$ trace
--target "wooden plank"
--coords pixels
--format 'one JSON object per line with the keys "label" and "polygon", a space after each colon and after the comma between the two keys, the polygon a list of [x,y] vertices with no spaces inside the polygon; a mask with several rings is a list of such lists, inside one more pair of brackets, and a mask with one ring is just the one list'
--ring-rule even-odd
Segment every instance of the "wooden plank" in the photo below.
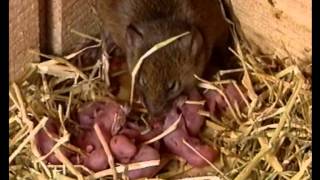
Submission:
{"label": "wooden plank", "polygon": [[311,61],[311,0],[231,0],[236,17],[239,19],[242,29],[246,38],[264,53],[269,54],[275,53],[280,56],[280,58],[288,57],[287,50],[291,56],[297,58],[297,61]]}
{"label": "wooden plank", "polygon": [[14,81],[20,78],[25,73],[26,69],[30,62],[39,61],[38,57],[29,53],[28,54],[28,49],[39,50],[40,45],[39,44],[39,4],[38,0],[10,0],[9,3],[9,81]]}
{"label": "wooden plank", "polygon": [[94,36],[98,34],[99,30],[98,22],[95,16],[91,11],[90,4],[90,0],[47,0],[48,10],[48,15],[47,20],[48,24],[48,38],[49,42],[48,47],[49,51],[55,54],[62,55],[60,54],[70,53],[70,51],[82,42],[83,38],[70,32],[72,28],[73,29],[80,32]]}

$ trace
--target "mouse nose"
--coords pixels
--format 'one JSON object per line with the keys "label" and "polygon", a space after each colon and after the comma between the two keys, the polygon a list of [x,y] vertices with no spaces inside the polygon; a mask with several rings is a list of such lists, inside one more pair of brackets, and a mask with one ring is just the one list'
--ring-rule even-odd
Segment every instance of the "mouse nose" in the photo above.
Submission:
{"label": "mouse nose", "polygon": [[146,103],[145,103],[148,110],[150,114],[154,116],[158,116],[162,114],[163,112],[164,114],[165,108],[165,104],[163,103],[152,103],[147,101]]}
{"label": "mouse nose", "polygon": [[164,111],[164,106],[150,106],[149,105],[148,110],[150,113],[151,114],[154,116],[158,116],[162,114]]}

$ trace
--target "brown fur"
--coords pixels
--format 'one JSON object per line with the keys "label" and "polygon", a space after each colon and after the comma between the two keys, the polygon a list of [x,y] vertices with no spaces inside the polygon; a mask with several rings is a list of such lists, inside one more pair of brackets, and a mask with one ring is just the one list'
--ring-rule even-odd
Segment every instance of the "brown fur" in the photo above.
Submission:
{"label": "brown fur", "polygon": [[[215,51],[225,51],[226,44],[228,39],[228,27],[222,15],[218,0],[96,0],[96,8],[99,16],[102,21],[104,30],[120,48],[126,55],[130,71],[142,55],[155,44],[171,37],[190,31],[190,34],[163,48],[153,54],[144,61],[139,71],[136,88],[143,98],[146,105],[149,111],[154,114],[161,113],[170,106],[172,100],[186,90],[193,86],[195,82],[194,73],[201,77],[210,58]],[[179,84],[177,87],[170,90],[170,83],[175,79]]]}

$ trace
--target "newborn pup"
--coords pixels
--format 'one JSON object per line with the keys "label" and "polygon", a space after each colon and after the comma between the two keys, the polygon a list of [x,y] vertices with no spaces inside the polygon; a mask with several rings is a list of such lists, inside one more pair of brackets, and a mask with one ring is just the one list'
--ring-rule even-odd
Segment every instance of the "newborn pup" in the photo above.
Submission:
{"label": "newborn pup", "polygon": [[[184,118],[182,116],[182,118],[176,130],[164,137],[164,142],[167,148],[173,153],[183,158],[191,165],[198,168],[203,167],[208,165],[206,161],[201,157],[195,153],[192,149],[182,142],[184,140],[189,144],[206,159],[211,162],[215,161],[217,158],[219,153],[207,145],[201,143],[199,139],[196,138],[189,135],[187,130],[186,127]],[[166,117],[165,121],[164,126],[165,129],[169,127],[171,125],[178,119],[179,115],[176,110],[172,110]]]}

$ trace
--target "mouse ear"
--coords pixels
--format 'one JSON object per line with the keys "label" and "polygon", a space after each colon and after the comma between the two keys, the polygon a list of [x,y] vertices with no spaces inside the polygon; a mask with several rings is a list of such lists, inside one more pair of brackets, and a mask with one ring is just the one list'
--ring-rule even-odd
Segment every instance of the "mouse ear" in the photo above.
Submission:
{"label": "mouse ear", "polygon": [[139,45],[142,41],[143,37],[142,33],[133,25],[131,24],[127,27],[126,34],[126,39],[128,47],[133,47]]}
{"label": "mouse ear", "polygon": [[196,27],[192,27],[191,32],[191,36],[189,36],[190,40],[189,42],[190,52],[192,56],[196,56],[199,52],[200,49],[203,48],[204,42],[203,37],[201,33]]}

